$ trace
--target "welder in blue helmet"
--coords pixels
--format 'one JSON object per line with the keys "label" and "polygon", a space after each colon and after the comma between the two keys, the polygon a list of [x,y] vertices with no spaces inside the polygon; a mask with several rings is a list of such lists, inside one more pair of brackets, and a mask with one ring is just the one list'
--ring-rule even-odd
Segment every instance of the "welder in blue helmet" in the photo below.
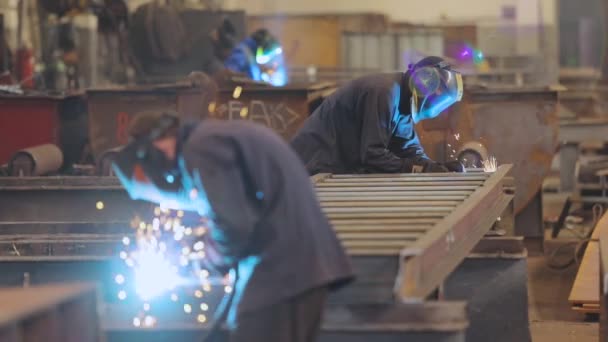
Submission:
{"label": "welder in blue helmet", "polygon": [[266,29],[259,29],[235,47],[230,56],[226,59],[225,64],[226,68],[234,72],[245,74],[253,80],[268,83],[274,86],[284,86],[287,82],[287,77],[283,55],[283,49],[279,41]]}
{"label": "welder in blue helmet", "polygon": [[[155,111],[140,114],[135,117],[129,130],[131,141],[117,156],[113,164],[114,171],[132,198],[158,203],[169,208],[196,212],[207,219],[209,230],[203,237],[206,267],[224,273],[230,268],[236,279],[225,316],[228,329],[228,342],[313,342],[319,331],[328,292],[345,284],[354,277],[350,261],[330,224],[321,209],[307,172],[296,154],[282,138],[266,127],[243,120],[229,121],[206,120],[194,123],[186,123],[173,113]],[[223,320],[220,314],[215,321],[215,326]]]}
{"label": "welder in blue helmet", "polygon": [[292,145],[306,165],[309,173],[406,173],[429,172],[464,172],[463,166],[457,161],[438,163],[428,158],[424,151],[414,128],[415,124],[423,120],[433,119],[462,98],[463,92],[462,76],[440,57],[426,57],[408,68],[406,72],[370,75],[349,82],[326,99],[307,120],[292,141]]}

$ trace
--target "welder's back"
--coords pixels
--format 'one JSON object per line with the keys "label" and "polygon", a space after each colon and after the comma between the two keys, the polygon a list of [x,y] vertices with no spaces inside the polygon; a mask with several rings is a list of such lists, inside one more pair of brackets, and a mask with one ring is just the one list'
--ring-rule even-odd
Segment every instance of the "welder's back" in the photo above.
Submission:
{"label": "welder's back", "polygon": [[223,246],[242,246],[241,250],[230,252],[239,254],[240,288],[237,283],[239,313],[254,310],[300,294],[316,287],[337,285],[347,281],[353,276],[350,262],[333,230],[321,209],[307,172],[299,158],[282,139],[268,128],[245,121],[224,121],[206,120],[194,129],[186,141],[183,150],[183,157],[189,169],[198,171],[213,211],[226,226],[218,230],[222,233],[217,239]]}

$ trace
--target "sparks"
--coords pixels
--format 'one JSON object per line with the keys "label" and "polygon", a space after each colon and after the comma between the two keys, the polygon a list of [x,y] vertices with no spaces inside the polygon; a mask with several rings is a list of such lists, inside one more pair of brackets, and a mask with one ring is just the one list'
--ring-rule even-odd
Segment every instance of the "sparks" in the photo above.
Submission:
{"label": "sparks", "polygon": [[483,161],[483,166],[484,172],[491,173],[495,172],[497,170],[498,164],[496,159],[494,156],[490,156],[488,159]]}
{"label": "sparks", "polygon": [[[147,328],[156,326],[158,320],[153,314],[151,301],[165,300],[173,305],[179,305],[187,315],[193,313],[192,319],[204,324],[208,318],[200,313],[210,310],[209,305],[200,302],[205,295],[204,292],[212,292],[212,284],[221,286],[227,294],[233,291],[232,284],[220,282],[210,277],[209,271],[201,268],[200,260],[205,258],[204,243],[198,239],[206,232],[206,228],[198,226],[194,229],[181,222],[186,213],[179,211],[172,211],[158,206],[153,212],[155,216],[149,222],[137,217],[130,224],[135,232],[134,236],[126,235],[121,239],[122,250],[118,254],[128,268],[124,272],[114,274],[113,281],[121,287],[117,293],[119,300],[139,301],[140,310],[131,323],[136,327]],[[194,198],[199,194],[195,191],[190,194]],[[188,300],[194,300],[196,304],[188,304]]]}
{"label": "sparks", "polygon": [[240,86],[238,86],[234,88],[233,93],[233,97],[234,99],[238,99],[240,96],[242,92],[243,88]]}

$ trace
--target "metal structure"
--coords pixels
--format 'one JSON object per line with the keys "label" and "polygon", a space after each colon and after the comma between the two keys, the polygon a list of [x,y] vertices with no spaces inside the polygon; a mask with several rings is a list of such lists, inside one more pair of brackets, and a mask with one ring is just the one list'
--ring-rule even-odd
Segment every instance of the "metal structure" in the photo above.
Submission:
{"label": "metal structure", "polygon": [[[491,241],[478,244],[493,226],[513,232],[511,180],[505,176],[511,167],[506,164],[493,173],[484,173],[477,170],[464,174],[359,175],[318,175],[313,178],[321,204],[352,258],[357,278],[355,282],[330,296],[320,341],[365,341],[371,338],[393,341],[407,340],[452,342],[479,341],[491,333],[490,329],[504,329],[505,324],[510,324],[508,339],[526,341],[527,328],[525,291],[525,259],[513,257],[522,254],[522,249],[512,250],[512,241]],[[128,305],[115,303],[117,290],[113,280],[115,258],[122,236],[130,232],[129,222],[135,214],[150,212],[152,208],[147,203],[132,202],[114,177],[46,177],[12,178],[0,178],[0,274],[0,285],[35,284],[62,281],[96,281],[102,283],[106,310],[103,325],[109,341],[160,341],[169,339],[184,340],[203,337],[207,326],[188,321],[181,315],[163,317],[154,329],[136,329],[131,326],[132,313]],[[501,282],[510,299],[499,308],[526,323],[485,320],[486,313],[496,310],[496,300],[488,294],[480,294],[477,289],[500,279],[507,272],[511,282]],[[474,283],[463,281],[472,271],[479,280]],[[434,300],[432,294],[437,288],[444,300]],[[470,300],[476,311],[467,311],[464,303]]]}
{"label": "metal structure", "polygon": [[608,130],[608,120],[604,119],[581,119],[572,121],[564,121],[560,122],[559,138],[561,142],[560,153],[560,181],[561,191],[570,192],[575,190],[576,176],[576,164],[579,159],[580,149],[580,144],[589,141],[608,142],[607,134]]}
{"label": "metal structure", "polygon": [[553,88],[474,88],[466,89],[463,101],[453,106],[437,119],[421,122],[416,128],[426,152],[433,160],[444,161],[458,158],[463,149],[476,145],[490,155],[495,157],[500,164],[513,164],[512,174],[517,191],[514,200],[514,209],[516,216],[516,234],[537,240],[541,242],[543,238],[543,228],[542,207],[540,194],[543,181],[550,171],[552,161],[558,146],[558,91]]}
{"label": "metal structure", "polygon": [[104,89],[93,89],[86,91],[89,111],[89,128],[92,153],[100,168],[105,169],[100,163],[105,153],[128,142],[128,125],[133,116],[140,112],[148,110],[176,110],[186,119],[199,119],[208,117],[225,120],[247,119],[268,126],[286,139],[290,139],[300,127],[315,106],[319,105],[325,92],[334,85],[325,83],[275,88],[263,86],[241,85],[236,84],[232,87],[220,89],[216,96],[211,89],[194,87],[190,84],[183,83],[169,85]]}
{"label": "metal structure", "polygon": [[434,291],[468,254],[479,240],[488,232],[503,213],[514,197],[505,190],[504,178],[512,167],[504,164],[494,173],[471,173],[450,175],[416,174],[382,175],[317,175],[313,179],[321,205],[337,232],[345,247],[353,257],[384,256],[399,256],[399,270],[394,292],[403,301],[422,300]]}
{"label": "metal structure", "polygon": [[70,285],[58,285],[24,288],[8,288],[0,290],[0,340],[7,342],[23,342],[38,341],[61,342],[91,342],[100,341],[102,337],[100,331],[97,307],[97,292],[95,286],[82,284],[74,284]]}

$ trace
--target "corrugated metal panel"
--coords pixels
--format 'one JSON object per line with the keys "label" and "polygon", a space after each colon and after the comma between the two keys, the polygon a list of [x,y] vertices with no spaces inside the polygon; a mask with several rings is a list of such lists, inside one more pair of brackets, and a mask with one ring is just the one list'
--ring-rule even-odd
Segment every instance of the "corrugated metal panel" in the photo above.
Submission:
{"label": "corrugated metal panel", "polygon": [[440,56],[444,54],[444,43],[442,33],[438,30],[419,29],[407,31],[381,34],[363,33],[343,33],[343,67],[352,69],[359,68],[377,69],[387,71],[402,70],[406,68],[409,63],[414,62],[425,56],[432,55],[438,55]]}

